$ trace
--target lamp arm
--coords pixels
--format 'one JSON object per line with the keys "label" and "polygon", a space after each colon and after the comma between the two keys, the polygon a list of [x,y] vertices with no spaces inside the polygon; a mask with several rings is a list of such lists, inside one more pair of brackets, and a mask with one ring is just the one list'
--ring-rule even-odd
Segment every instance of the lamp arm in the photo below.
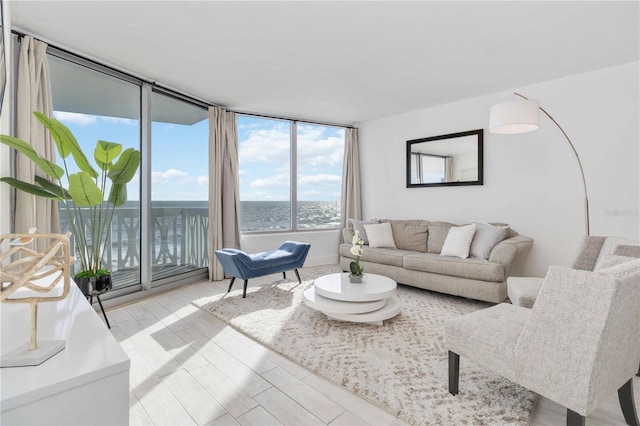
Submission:
{"label": "lamp arm", "polygon": [[[569,137],[565,131],[555,119],[543,108],[539,106],[539,108],[561,131],[573,152],[578,163],[581,175],[583,186],[585,201],[585,218],[586,236],[590,235],[590,230],[589,209],[587,188],[586,181],[582,164],[577,151]],[[530,99],[516,92],[513,94],[522,98],[526,100]]]}

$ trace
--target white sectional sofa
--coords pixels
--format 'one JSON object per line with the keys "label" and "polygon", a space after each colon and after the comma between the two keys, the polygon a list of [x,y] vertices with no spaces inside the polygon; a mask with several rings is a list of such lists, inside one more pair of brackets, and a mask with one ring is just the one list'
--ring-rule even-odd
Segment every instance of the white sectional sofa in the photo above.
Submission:
{"label": "white sectional sofa", "polygon": [[[443,256],[441,252],[450,229],[456,225],[445,222],[432,222],[425,220],[380,220],[375,222],[390,224],[396,248],[364,246],[360,261],[366,273],[374,273],[389,277],[403,284],[444,293],[497,303],[504,301],[507,296],[506,277],[520,274],[523,263],[533,243],[531,238],[519,234],[512,229],[508,229],[505,238],[490,250],[487,258]],[[340,265],[346,272],[355,257],[351,252],[353,228],[344,228],[343,233],[343,241],[340,246]],[[356,229],[361,229],[362,221],[351,221]]]}

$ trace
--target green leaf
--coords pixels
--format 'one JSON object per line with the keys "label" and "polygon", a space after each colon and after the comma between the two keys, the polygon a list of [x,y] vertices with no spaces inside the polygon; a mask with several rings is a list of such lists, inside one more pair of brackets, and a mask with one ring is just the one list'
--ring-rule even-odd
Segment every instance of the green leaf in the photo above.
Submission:
{"label": "green leaf", "polygon": [[0,142],[15,149],[29,158],[45,173],[55,179],[59,179],[64,175],[64,171],[61,167],[39,155],[33,148],[33,147],[26,142],[20,139],[6,135],[0,135]]}
{"label": "green leaf", "polygon": [[107,176],[111,179],[114,184],[127,184],[134,176],[140,163],[141,156],[139,151],[129,148],[122,152],[116,163],[112,167]]}
{"label": "green leaf", "polygon": [[17,189],[33,195],[43,197],[55,199],[61,199],[56,193],[51,192],[46,189],[36,185],[22,181],[9,177],[2,177],[0,181],[4,182]]}
{"label": "green leaf", "polygon": [[355,262],[351,262],[350,265],[350,272],[355,275],[358,275],[358,267]]}
{"label": "green leaf", "polygon": [[118,157],[122,151],[122,145],[118,143],[111,142],[98,140],[94,153],[94,157],[97,163],[102,170],[107,170],[109,166],[111,166],[112,161]]}
{"label": "green leaf", "polygon": [[43,188],[52,193],[57,195],[61,199],[65,199],[70,200],[71,196],[69,192],[64,188],[59,185],[44,178],[40,176],[35,176],[35,181]]}
{"label": "green leaf", "polygon": [[73,133],[63,124],[54,118],[49,118],[36,110],[33,114],[49,131],[55,142],[58,149],[58,152],[61,158],[67,158],[71,153],[76,164],[80,170],[84,171],[94,178],[98,176],[98,174],[89,163],[87,158],[81,149]]}
{"label": "green leaf", "polygon": [[126,203],[127,199],[127,191],[126,184],[112,184],[111,188],[108,201],[116,207],[122,206]]}
{"label": "green leaf", "polygon": [[99,205],[103,202],[103,194],[90,175],[84,171],[69,175],[69,191],[74,204],[79,207],[89,207]]}

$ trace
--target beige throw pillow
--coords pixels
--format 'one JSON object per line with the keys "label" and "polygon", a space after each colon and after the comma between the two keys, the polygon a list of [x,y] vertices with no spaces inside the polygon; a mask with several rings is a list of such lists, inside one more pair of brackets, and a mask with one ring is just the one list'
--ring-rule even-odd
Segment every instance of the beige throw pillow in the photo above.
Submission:
{"label": "beige throw pillow", "polygon": [[365,224],[363,225],[367,235],[369,242],[369,246],[373,248],[380,248],[384,247],[391,248],[396,248],[390,223],[382,223],[378,224]]}
{"label": "beige throw pillow", "polygon": [[440,256],[452,256],[464,258],[469,258],[469,252],[472,240],[476,231],[476,223],[468,225],[460,226],[451,228],[448,233],[446,238]]}

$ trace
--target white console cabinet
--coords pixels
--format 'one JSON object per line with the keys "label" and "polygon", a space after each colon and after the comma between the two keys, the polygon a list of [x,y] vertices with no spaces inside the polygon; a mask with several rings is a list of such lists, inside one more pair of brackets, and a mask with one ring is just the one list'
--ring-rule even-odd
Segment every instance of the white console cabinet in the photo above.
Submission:
{"label": "white console cabinet", "polygon": [[[0,424],[5,425],[37,424],[42,425],[129,425],[129,359],[77,287],[73,282],[68,297],[59,302],[41,303],[38,309],[38,340],[66,340],[66,348],[38,366],[0,368]],[[29,341],[29,310],[26,304],[2,304],[1,308],[1,353],[7,353]]]}

